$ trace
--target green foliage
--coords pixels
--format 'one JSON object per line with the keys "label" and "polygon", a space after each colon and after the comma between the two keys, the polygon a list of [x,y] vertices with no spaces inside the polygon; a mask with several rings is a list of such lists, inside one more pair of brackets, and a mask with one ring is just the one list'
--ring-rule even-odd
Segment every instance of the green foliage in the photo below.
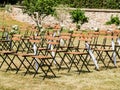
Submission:
{"label": "green foliage", "polygon": [[24,11],[30,15],[33,15],[35,13],[33,12],[38,12],[40,16],[41,15],[49,15],[54,13],[55,9],[54,7],[56,4],[54,0],[24,0],[23,5],[25,6]]}
{"label": "green foliage", "polygon": [[118,0],[106,0],[106,8],[107,8],[116,9],[114,8],[120,9],[120,1]]}
{"label": "green foliage", "polygon": [[71,18],[72,19],[74,23],[76,23],[77,30],[78,29],[80,29],[80,26],[86,22],[88,22],[88,17],[85,16],[85,12],[79,9],[75,9],[77,10],[74,10],[70,12]]}
{"label": "green foliage", "polygon": [[64,4],[62,5],[66,4],[70,6],[70,7],[81,8],[105,8],[116,9],[120,9],[120,0],[58,0],[60,4]]}
{"label": "green foliage", "polygon": [[120,26],[120,20],[117,14],[115,17],[112,15],[111,16],[111,17],[109,21],[105,23],[108,25],[114,24],[118,26],[119,24]]}
{"label": "green foliage", "polygon": [[10,13],[12,12],[12,8],[11,5],[6,5],[5,8],[6,11]]}
{"label": "green foliage", "polygon": [[11,31],[10,30],[10,35],[17,34],[19,31],[19,26],[17,25],[13,25]]}
{"label": "green foliage", "polygon": [[22,1],[20,0],[0,0],[0,4],[5,4],[3,5],[10,4],[15,4],[19,1]]}
{"label": "green foliage", "polygon": [[75,10],[74,10],[70,12],[72,20],[74,21],[72,22],[79,24],[77,23],[84,24],[86,22],[88,22],[88,17],[85,16],[85,12],[79,9]]}
{"label": "green foliage", "polygon": [[23,9],[25,13],[26,13],[33,18],[33,19],[36,23],[39,30],[40,30],[42,26],[41,25],[42,21],[46,16],[50,15],[54,15],[55,13],[55,8],[54,8],[57,4],[55,0],[24,0],[23,4],[24,8],[25,9]]}

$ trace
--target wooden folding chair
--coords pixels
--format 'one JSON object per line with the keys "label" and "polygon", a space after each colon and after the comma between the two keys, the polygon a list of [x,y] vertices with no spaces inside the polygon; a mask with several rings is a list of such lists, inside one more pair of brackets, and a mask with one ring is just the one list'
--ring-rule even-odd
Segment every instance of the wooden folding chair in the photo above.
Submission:
{"label": "wooden folding chair", "polygon": [[[59,42],[59,38],[55,39],[54,37],[48,37],[49,41],[47,42],[47,46],[45,52],[46,55],[43,55],[39,54],[38,56],[38,50],[35,50],[35,52],[33,48],[34,53],[30,53],[29,55],[29,53],[25,54],[16,54],[18,58],[21,62],[20,67],[19,65],[18,70],[20,70],[22,65],[25,67],[26,71],[24,75],[25,75],[30,71],[30,67],[32,67],[32,69],[33,69],[35,73],[34,74],[34,78],[38,72],[39,68],[41,68],[41,69],[44,74],[44,78],[48,76],[48,74],[47,76],[48,72],[51,72],[53,76],[56,76],[52,69],[51,68],[52,64],[55,59],[55,57],[56,56],[52,55],[54,51],[58,49],[57,48],[53,48],[53,46],[55,47],[59,45],[58,40]],[[36,44],[39,43],[39,40],[31,40],[29,41],[33,42],[34,47],[36,47],[36,49],[39,48]],[[25,64],[25,60],[27,62],[28,66]],[[21,56],[23,57],[22,61],[21,58],[18,57]],[[34,67],[34,65],[37,65],[37,67]],[[56,40],[58,42],[53,42]],[[15,72],[18,73],[18,72],[19,71]],[[31,61],[30,59],[31,57]],[[43,68],[44,67],[46,68]]]}
{"label": "wooden folding chair", "polygon": [[112,31],[113,35],[111,36],[116,36],[117,37],[115,41],[115,47],[116,53],[119,59],[120,59],[119,50],[120,52],[120,30],[116,30]]}
{"label": "wooden folding chair", "polygon": [[1,40],[8,40],[9,38],[9,34],[7,26],[5,26],[7,27],[3,26],[0,28],[1,36]]}
{"label": "wooden folding chair", "polygon": [[[48,42],[52,41],[50,40],[54,41],[51,39],[55,39],[56,38],[60,40],[60,44],[58,49],[56,50],[54,50],[55,55],[56,53],[55,58],[56,60],[54,62],[57,68],[60,68],[60,62],[62,58],[63,54],[63,52],[65,52],[69,43],[71,33],[60,33],[60,36],[53,36],[53,32],[52,35],[48,34],[46,35],[44,41],[45,39],[44,45],[45,46],[43,46],[39,48],[38,47],[39,53],[39,54],[42,53],[40,54],[46,55],[45,50],[49,49],[44,47],[47,47],[48,44],[46,43]],[[51,45],[50,43],[49,48]],[[51,51],[53,54],[52,50]],[[50,53],[50,50],[49,51]]]}
{"label": "wooden folding chair", "polygon": [[[27,51],[23,53],[23,52],[17,52],[17,53],[14,53],[14,60],[16,56],[18,60],[20,61],[20,63],[16,72],[17,75],[18,71],[20,71],[21,68],[23,66],[26,71],[25,71],[25,74],[24,75],[26,75],[28,71],[29,72],[29,69],[28,68],[30,65],[33,70],[36,71],[36,68],[34,67],[34,65],[32,65],[33,64],[33,62],[31,63],[32,60],[30,60],[31,56],[34,56],[35,54],[34,54],[34,49],[33,46],[35,46],[36,47],[39,46],[40,41],[39,40],[34,40],[32,39],[28,41],[28,44],[29,44],[28,46],[30,47],[27,47],[28,48],[28,51]],[[36,50],[35,52],[37,52]],[[38,45],[37,44],[38,44]],[[37,45],[37,46],[36,46]]]}
{"label": "wooden folding chair", "polygon": [[[74,65],[77,70],[78,72],[79,70],[79,74],[82,70],[84,65],[86,67],[87,71],[90,71],[87,65],[87,60],[86,62],[89,53],[87,52],[82,52],[84,51],[80,48],[82,47],[79,47],[80,45],[80,43],[78,44],[79,46],[75,47],[72,47],[72,49],[68,51],[65,52],[62,62],[67,63],[67,59],[69,62],[68,64],[70,64],[66,66],[68,66],[68,71],[70,71],[73,65]],[[79,40],[82,41],[86,41],[86,39],[82,39],[81,36],[81,35],[78,36],[80,37],[77,42],[79,42]],[[71,46],[68,46],[68,50],[69,48]],[[82,62],[81,66],[80,63],[80,62]],[[85,45],[84,43],[83,45]],[[66,57],[68,58],[65,58]]]}
{"label": "wooden folding chair", "polygon": [[[45,55],[42,55],[40,54],[32,56],[33,60],[32,59],[31,64],[33,61],[37,61],[35,62],[39,65],[38,66],[36,69],[34,76],[35,77],[38,72],[39,69],[41,69],[44,74],[44,78],[42,79],[45,79],[47,77],[49,72],[51,72],[51,73],[55,78],[56,76],[52,69],[53,61],[55,65],[56,63],[57,65],[57,61],[55,57],[56,57],[56,53],[59,47],[59,38],[57,37],[48,36],[46,37],[47,41],[46,44],[47,42],[47,48],[46,46],[47,49],[45,51]],[[27,70],[29,70],[30,66],[29,66]]]}
{"label": "wooden folding chair", "polygon": [[86,39],[87,37],[92,40],[90,40],[88,45],[88,42],[85,43],[87,48],[84,50],[88,50],[89,54],[90,54],[89,57],[88,62],[87,60],[89,66],[91,59],[92,59],[93,64],[94,62],[95,68],[95,69],[99,71],[99,66],[98,66],[96,58],[94,54],[94,50],[92,49],[96,48],[96,44],[98,43],[99,33],[100,32],[93,32],[95,31],[91,32],[92,31],[86,33]]}
{"label": "wooden folding chair", "polygon": [[72,32],[67,32],[69,33],[60,33],[59,40],[60,38],[60,44],[59,48],[56,53],[58,55],[56,55],[59,59],[59,63],[58,61],[59,65],[58,63],[59,67],[58,70],[60,70],[62,65],[63,62],[67,67],[68,67],[67,63],[63,61],[64,53],[64,52],[68,51],[66,50],[70,50],[72,48],[70,46],[69,49],[68,49],[68,45],[69,46],[71,45],[69,45],[71,40]]}
{"label": "wooden folding chair", "polygon": [[[19,35],[15,36],[12,38],[12,44],[11,44],[12,46],[11,46],[13,50],[16,50],[16,51],[7,51],[7,52],[4,52],[5,55],[6,55],[6,57],[8,57],[10,59],[10,63],[9,64],[6,62],[8,66],[7,70],[9,70],[9,68],[11,68],[12,63],[17,68],[16,74],[20,69],[22,64],[27,69],[27,66],[23,63],[25,59],[29,65],[31,63],[28,60],[27,61],[25,56],[30,56],[34,54],[27,54],[27,52],[26,53],[25,52],[23,53],[23,51],[19,49],[21,49],[22,46],[22,43],[21,43],[22,41],[21,38],[19,37]],[[18,64],[16,65],[16,62],[14,61],[16,58],[17,57],[18,61],[20,61],[21,64],[20,64],[20,66]],[[5,57],[3,62],[5,62],[6,61],[6,58]],[[24,59],[22,60],[22,57],[24,57]],[[9,55],[11,55],[9,56]],[[3,53],[3,52],[2,52]],[[10,58],[11,57],[11,58]],[[1,65],[2,65],[2,64]]]}
{"label": "wooden folding chair", "polygon": [[[24,52],[25,53],[20,52],[14,53],[14,56],[18,58],[17,59],[20,61],[20,65],[18,66],[18,70],[16,71],[16,75],[17,74],[19,70],[20,70],[23,65],[26,70],[27,73],[28,71],[28,65],[30,65],[34,71],[35,70],[36,70],[34,66],[32,65],[31,60],[28,60],[28,58],[31,59],[29,57],[33,56],[34,54],[35,56],[34,51],[33,45],[35,45],[37,47],[36,45],[38,44],[38,47],[40,42],[39,40],[29,40],[29,44],[28,42],[29,46],[29,47],[28,51]],[[25,75],[27,74],[26,72]]]}
{"label": "wooden folding chair", "polygon": [[0,39],[0,47],[3,51],[3,49],[6,50],[10,49],[10,44],[11,40],[8,30],[5,29],[7,28],[2,28],[2,35]]}
{"label": "wooden folding chair", "polygon": [[18,44],[20,46],[19,49],[20,51],[20,47],[23,52],[24,49],[22,45],[22,39],[21,41],[22,35],[16,34],[14,34],[11,39],[12,39],[12,46],[11,44],[12,48],[11,46],[12,50],[14,48],[18,48]]}
{"label": "wooden folding chair", "polygon": [[[98,62],[101,61],[102,61],[102,62],[107,69],[108,67],[110,62],[112,62],[112,63],[116,68],[116,57],[115,53],[116,53],[115,49],[115,45],[114,40],[117,38],[115,36],[111,36],[111,32],[107,32],[107,34],[103,35],[102,35],[100,39],[102,39],[103,37],[102,43],[97,45],[96,43],[96,48],[93,50],[96,52],[97,56],[96,59],[97,57]],[[105,60],[106,62],[105,58],[106,60],[108,56],[108,62],[106,66]]]}
{"label": "wooden folding chair", "polygon": [[15,69],[18,69],[17,65],[13,62],[13,58],[15,58],[11,56],[12,54],[17,52],[20,45],[20,44],[16,46],[18,47],[12,48],[11,48],[13,44],[11,44],[15,41],[14,40],[16,41],[17,40],[21,40],[17,38],[15,38],[13,39],[13,37],[10,43],[9,47],[12,49],[8,50],[4,50],[0,51],[0,56],[1,56],[3,60],[0,66],[1,68],[3,66],[4,62],[6,63],[8,67],[7,67],[6,71],[10,69],[8,68],[12,69],[12,66],[10,65],[14,65]]}

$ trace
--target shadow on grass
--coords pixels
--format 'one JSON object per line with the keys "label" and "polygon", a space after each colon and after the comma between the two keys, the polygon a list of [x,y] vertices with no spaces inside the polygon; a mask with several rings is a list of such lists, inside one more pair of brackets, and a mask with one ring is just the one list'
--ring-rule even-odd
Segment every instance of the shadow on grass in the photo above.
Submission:
{"label": "shadow on grass", "polygon": [[[30,75],[34,75],[36,73],[33,71],[29,71],[25,74],[27,75],[27,74]],[[42,74],[42,72],[37,72],[36,76],[38,74]],[[24,74],[26,73],[24,72],[20,72],[23,74]]]}
{"label": "shadow on grass", "polygon": [[61,78],[61,76],[56,76],[56,77],[52,75],[45,76],[43,75],[39,75],[39,77],[42,77],[44,79],[52,79],[57,78]]}
{"label": "shadow on grass", "polygon": [[65,73],[62,72],[58,74],[63,75],[72,76],[72,74],[68,72],[63,72]]}
{"label": "shadow on grass", "polygon": [[102,66],[101,67],[100,66],[101,70],[113,69],[119,68],[120,67],[116,67],[112,65],[110,67],[110,65],[108,67]]}
{"label": "shadow on grass", "polygon": [[8,71],[17,71],[19,69],[13,68],[9,69],[6,69],[6,73]]}
{"label": "shadow on grass", "polygon": [[96,66],[93,64],[88,64],[88,66]]}
{"label": "shadow on grass", "polygon": [[82,70],[77,71],[79,70],[75,71],[76,72],[79,74],[84,73],[92,73],[94,71],[88,71],[84,70],[80,71]]}

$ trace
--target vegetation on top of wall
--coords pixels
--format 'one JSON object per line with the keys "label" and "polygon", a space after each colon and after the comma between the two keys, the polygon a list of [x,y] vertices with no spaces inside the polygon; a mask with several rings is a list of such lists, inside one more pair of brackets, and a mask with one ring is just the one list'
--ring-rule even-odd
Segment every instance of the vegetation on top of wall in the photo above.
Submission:
{"label": "vegetation on top of wall", "polygon": [[[53,0],[59,4],[61,4],[76,8],[97,8],[112,9],[120,9],[120,0]],[[2,6],[5,6],[5,4],[17,4],[15,3],[23,4],[21,3],[25,0],[1,0],[0,3]],[[36,2],[38,1],[40,0],[36,0]]]}
{"label": "vegetation on top of wall", "polygon": [[76,8],[98,8],[111,9],[120,9],[120,0],[58,0],[59,3],[65,5],[67,4],[68,6]]}

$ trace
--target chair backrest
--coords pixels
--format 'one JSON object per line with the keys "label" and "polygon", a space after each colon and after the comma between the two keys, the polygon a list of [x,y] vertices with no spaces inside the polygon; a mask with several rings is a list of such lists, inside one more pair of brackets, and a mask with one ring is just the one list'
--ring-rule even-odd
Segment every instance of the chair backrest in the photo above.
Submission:
{"label": "chair backrest", "polygon": [[113,36],[117,37],[115,43],[115,44],[119,44],[120,46],[120,30],[113,30],[112,32],[112,36]]}
{"label": "chair backrest", "polygon": [[16,50],[16,52],[21,51],[23,51],[22,42],[21,37],[22,39],[22,35],[16,34],[14,34],[11,39],[11,46],[12,50]]}
{"label": "chair backrest", "polygon": [[72,48],[77,48],[79,46],[80,42],[79,38],[82,34],[83,33],[78,33],[74,32],[72,35],[72,37],[70,43],[71,48],[74,47]]}
{"label": "chair backrest", "polygon": [[[89,44],[87,45],[91,44],[93,37],[92,35],[82,34],[81,35],[78,40],[80,41],[79,48],[82,48],[84,51],[86,48],[86,44]],[[90,46],[89,47],[90,49]]]}
{"label": "chair backrest", "polygon": [[59,37],[60,41],[60,49],[65,51],[69,49],[70,49],[71,42],[72,34],[73,33],[61,33]]}
{"label": "chair backrest", "polygon": [[47,36],[46,37],[46,46],[47,44],[45,51],[45,55],[50,55],[54,58],[56,56],[57,50],[59,50],[60,45],[60,41],[59,37]]}
{"label": "chair backrest", "polygon": [[38,39],[30,39],[28,43],[29,44],[29,48],[27,52],[28,53],[34,53],[38,54],[38,48],[41,47],[40,42],[40,40]]}
{"label": "chair backrest", "polygon": [[97,41],[97,45],[104,47],[102,46],[105,45],[107,41],[107,37],[106,39],[105,36],[111,36],[112,32],[111,31],[103,30],[99,30],[99,36]]}
{"label": "chair backrest", "polygon": [[93,36],[93,38],[91,44],[97,44],[97,43],[99,36],[99,32],[88,32],[87,35],[89,36]]}

